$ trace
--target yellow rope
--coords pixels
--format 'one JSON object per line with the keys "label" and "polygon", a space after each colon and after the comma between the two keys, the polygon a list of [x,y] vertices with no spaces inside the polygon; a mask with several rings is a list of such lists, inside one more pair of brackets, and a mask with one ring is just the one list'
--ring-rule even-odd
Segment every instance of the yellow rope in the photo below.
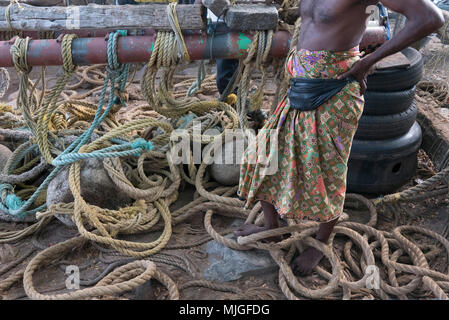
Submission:
{"label": "yellow rope", "polygon": [[170,24],[172,26],[173,32],[174,32],[178,42],[178,46],[180,47],[182,61],[183,60],[187,62],[190,62],[190,57],[183,37],[181,28],[180,27],[176,10],[177,4],[177,2],[171,2],[167,7],[167,12]]}
{"label": "yellow rope", "polygon": [[[57,100],[68,81],[76,71],[76,67],[73,63],[71,46],[73,41],[76,37],[76,35],[65,34],[63,38],[61,47],[62,51],[63,65],[63,74],[58,79],[54,87],[46,98],[41,109],[40,107],[39,117],[37,125],[37,143],[43,156],[48,163],[52,163],[53,159],[51,150],[56,148],[51,145],[48,139],[49,130],[66,127],[66,123],[64,123],[64,119],[54,113],[59,106]],[[50,121],[57,122],[50,126]]]}

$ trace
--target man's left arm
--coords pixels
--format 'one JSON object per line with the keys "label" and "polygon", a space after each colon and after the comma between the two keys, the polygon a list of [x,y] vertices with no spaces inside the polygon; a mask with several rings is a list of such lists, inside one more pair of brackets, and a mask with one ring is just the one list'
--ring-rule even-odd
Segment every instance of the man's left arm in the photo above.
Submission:
{"label": "man's left arm", "polygon": [[394,11],[403,14],[407,19],[407,23],[401,31],[390,40],[385,43],[373,53],[368,55],[361,59],[346,73],[341,75],[340,78],[344,78],[353,75],[361,85],[362,95],[366,89],[366,77],[370,69],[379,61],[386,57],[402,50],[419,40],[436,31],[444,25],[444,18],[440,9],[434,5],[430,0],[383,0],[381,4]]}

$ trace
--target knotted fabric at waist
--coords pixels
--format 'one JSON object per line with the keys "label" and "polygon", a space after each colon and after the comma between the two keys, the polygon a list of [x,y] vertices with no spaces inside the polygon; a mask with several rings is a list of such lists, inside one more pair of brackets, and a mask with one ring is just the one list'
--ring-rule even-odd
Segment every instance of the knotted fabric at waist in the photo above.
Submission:
{"label": "knotted fabric at waist", "polygon": [[310,111],[315,110],[328,101],[345,87],[349,83],[356,81],[354,77],[351,76],[343,79],[331,79],[297,78],[290,79],[290,88],[288,92],[289,101],[292,108],[302,111]]}

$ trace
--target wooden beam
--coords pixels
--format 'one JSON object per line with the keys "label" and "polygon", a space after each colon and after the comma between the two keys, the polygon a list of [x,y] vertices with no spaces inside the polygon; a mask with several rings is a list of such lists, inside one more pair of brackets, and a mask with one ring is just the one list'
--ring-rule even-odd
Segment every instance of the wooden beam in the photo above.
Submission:
{"label": "wooden beam", "polygon": [[229,28],[233,30],[268,30],[277,28],[278,16],[278,11],[275,6],[271,6],[255,4],[237,4],[231,6],[226,12],[224,16],[224,21]]}
{"label": "wooden beam", "polygon": [[[15,29],[23,31],[39,31],[81,29],[101,29],[105,28],[122,29],[137,29],[150,28],[156,30],[172,30],[167,17],[166,8],[167,4],[152,3],[144,5],[124,5],[120,6],[110,5],[100,5],[90,4],[86,6],[78,6],[62,7],[58,6],[46,7],[38,7],[22,4],[20,9],[16,4],[10,8],[11,25]],[[178,5],[177,10],[180,27],[184,30],[206,30],[205,8],[201,5]],[[0,30],[10,30],[5,17],[6,7],[0,7]]]}
{"label": "wooden beam", "polygon": [[[65,4],[63,0],[21,0],[20,3],[22,4],[26,4],[36,6],[54,6],[59,5],[63,6]],[[6,6],[10,4],[10,0],[0,0],[0,6]],[[74,3],[71,1],[72,6],[79,3],[80,5],[81,3],[85,4],[84,0],[79,0]]]}

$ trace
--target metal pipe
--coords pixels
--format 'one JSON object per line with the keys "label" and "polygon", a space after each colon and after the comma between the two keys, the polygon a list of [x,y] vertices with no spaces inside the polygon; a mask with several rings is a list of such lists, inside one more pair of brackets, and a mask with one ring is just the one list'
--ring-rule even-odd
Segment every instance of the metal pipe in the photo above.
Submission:
{"label": "metal pipe", "polygon": [[[184,38],[191,60],[218,59],[236,59],[245,57],[255,32],[219,32],[212,36],[199,32],[185,32]],[[147,30],[144,36],[128,36],[119,38],[117,53],[119,62],[124,63],[148,62],[156,39],[156,32]],[[78,38],[73,41],[72,46],[73,63],[77,65],[100,64],[107,62],[107,41],[103,36],[94,38]],[[61,44],[58,40],[51,39],[49,40],[31,40],[28,49],[28,62],[29,66],[56,65],[62,65]],[[287,55],[290,41],[290,34],[284,30],[274,33],[270,56],[275,57],[283,57]],[[362,48],[375,47],[386,41],[385,28],[373,28],[366,33],[363,43]],[[0,41],[0,67],[12,67],[13,63],[10,51],[13,41]]]}

